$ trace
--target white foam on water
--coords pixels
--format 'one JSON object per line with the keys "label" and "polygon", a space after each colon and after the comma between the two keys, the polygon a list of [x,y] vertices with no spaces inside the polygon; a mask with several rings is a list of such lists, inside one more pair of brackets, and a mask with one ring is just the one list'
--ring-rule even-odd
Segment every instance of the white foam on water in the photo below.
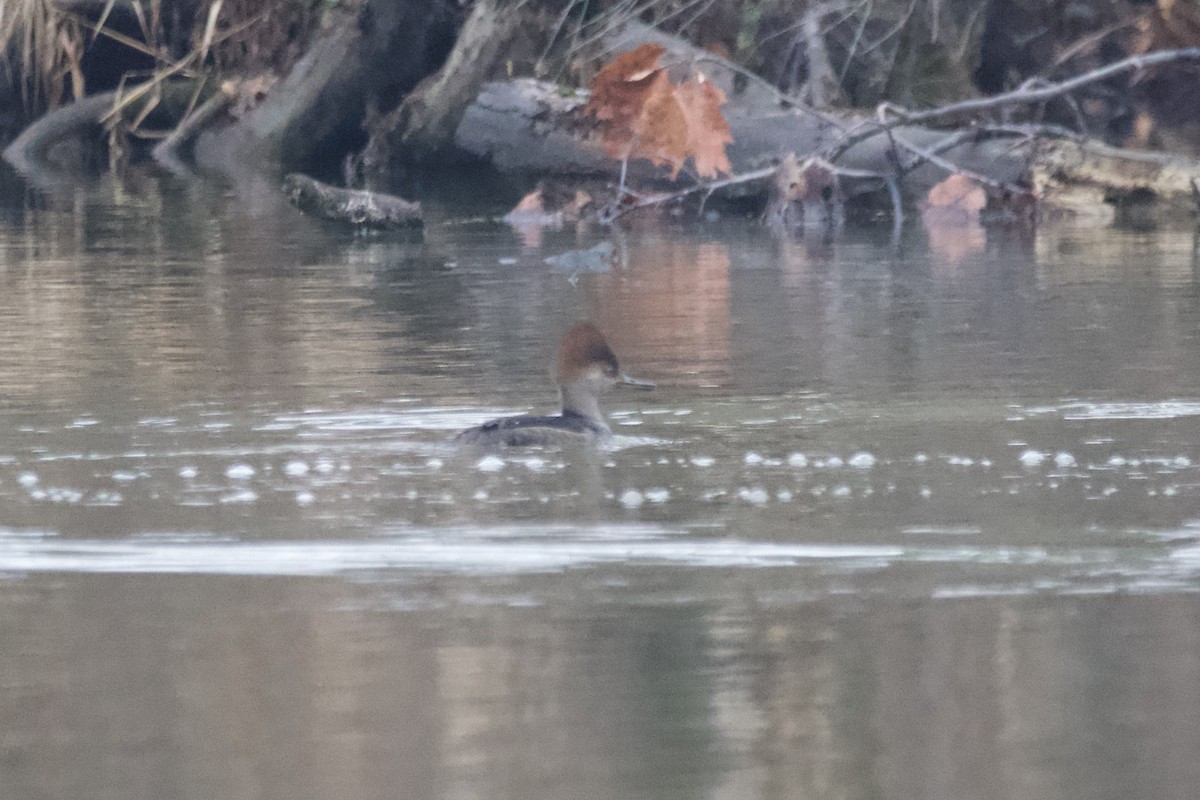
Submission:
{"label": "white foam on water", "polygon": [[1065,420],[1105,420],[1172,419],[1196,416],[1200,416],[1200,401],[1166,400],[1157,402],[1106,402],[1102,403],[1080,402],[1067,403],[1060,406],[1044,406],[1025,409],[1026,414],[1033,415],[1059,414]]}
{"label": "white foam on water", "polygon": [[531,537],[529,527],[515,528],[510,537],[492,527],[483,535],[469,529],[433,529],[364,540],[281,541],[253,542],[207,538],[192,534],[116,539],[68,539],[39,532],[0,531],[0,569],[9,574],[47,571],[89,573],[166,573],[315,576],[359,571],[414,570],[461,573],[519,573],[553,571],[602,564],[674,565],[688,567],[787,567],[813,562],[835,561],[884,563],[904,556],[904,549],[882,545],[790,544],[681,536],[652,526],[600,526],[577,537],[578,529],[549,529]]}

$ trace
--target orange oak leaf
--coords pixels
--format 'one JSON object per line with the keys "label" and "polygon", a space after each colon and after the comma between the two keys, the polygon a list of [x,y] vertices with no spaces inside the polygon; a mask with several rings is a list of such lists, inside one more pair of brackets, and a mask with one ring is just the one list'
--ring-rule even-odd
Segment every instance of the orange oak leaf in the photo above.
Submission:
{"label": "orange oak leaf", "polygon": [[647,97],[634,130],[633,155],[643,156],[654,163],[670,167],[674,178],[685,161],[689,136],[688,123],[665,72],[659,71],[654,89]]}
{"label": "orange oak leaf", "polygon": [[719,171],[732,172],[725,149],[733,141],[728,124],[719,108],[726,100],[723,92],[711,82],[698,77],[675,86],[675,96],[686,121],[687,131],[686,153],[693,158],[697,174],[702,177],[715,177]]}
{"label": "orange oak leaf", "polygon": [[670,168],[672,177],[676,176],[689,157],[694,158],[697,174],[711,178],[719,171],[731,171],[724,148],[731,140],[728,124],[719,110],[726,97],[719,88],[701,79],[693,79],[677,85],[671,83],[666,70],[657,64],[665,49],[657,45],[646,44],[620,55],[598,73],[591,86],[591,95],[583,111],[596,120],[600,145],[610,157],[621,160],[636,156]]}
{"label": "orange oak leaf", "polygon": [[949,176],[928,191],[924,204],[926,208],[937,210],[941,219],[951,219],[956,217],[966,220],[978,220],[979,213],[986,205],[986,194],[974,181],[962,174],[956,173]]}
{"label": "orange oak leaf", "polygon": [[659,45],[644,44],[634,50],[623,53],[597,73],[591,84],[591,94],[583,112],[601,123],[601,144],[612,157],[620,159],[630,156],[628,149],[639,132],[639,121],[649,96],[662,91],[662,86],[669,83],[664,71],[658,65],[658,61],[665,49]]}

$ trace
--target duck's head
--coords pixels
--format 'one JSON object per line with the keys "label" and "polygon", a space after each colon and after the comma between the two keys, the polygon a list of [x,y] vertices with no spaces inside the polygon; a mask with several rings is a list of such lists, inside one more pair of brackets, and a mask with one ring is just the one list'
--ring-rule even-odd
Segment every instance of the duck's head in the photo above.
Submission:
{"label": "duck's head", "polygon": [[598,329],[592,323],[578,323],[564,335],[559,349],[556,376],[563,395],[564,409],[597,417],[596,398],[614,386],[623,385],[642,390],[652,390],[655,384],[632,378],[621,371],[617,358]]}

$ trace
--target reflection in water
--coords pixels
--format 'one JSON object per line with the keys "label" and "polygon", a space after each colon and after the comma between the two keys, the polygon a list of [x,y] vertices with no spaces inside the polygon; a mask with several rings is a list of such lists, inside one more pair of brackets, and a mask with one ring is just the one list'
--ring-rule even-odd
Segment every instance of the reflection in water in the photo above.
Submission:
{"label": "reflection in water", "polygon": [[597,276],[587,283],[591,313],[603,329],[613,331],[614,345],[620,353],[632,351],[640,367],[676,384],[724,386],[729,381],[731,336],[730,259],[726,242],[680,243],[664,240],[649,242],[630,253],[628,266]]}
{"label": "reflection in water", "polygon": [[6,797],[181,798],[284,796],[523,798],[534,797],[870,797],[1187,798],[1195,785],[1200,734],[1200,636],[1196,596],[977,599],[952,603],[896,604],[884,599],[849,604],[831,599],[795,606],[746,595],[716,604],[631,605],[575,601],[564,577],[536,579],[560,584],[553,607],[475,606],[450,599],[455,583],[358,584],[315,580],[286,582],[178,576],[111,578],[83,577],[8,581],[3,587],[3,776]]}
{"label": "reflection in water", "polygon": [[[886,229],[790,242],[738,222],[608,232],[586,226],[521,234],[432,201],[424,240],[349,235],[300,218],[271,187],[223,189],[140,174],[0,208],[0,780],[2,798],[380,797],[447,798],[675,797],[1184,798],[1194,795],[1200,739],[1200,569],[1199,312],[1194,233],[1050,229],[957,242],[913,236],[892,248]],[[629,371],[660,383],[654,395],[610,396],[616,446],[603,451],[463,454],[449,445],[454,432],[505,412],[556,406],[548,368],[561,333],[583,317],[602,325]],[[545,260],[612,240],[614,261],[572,273]]]}

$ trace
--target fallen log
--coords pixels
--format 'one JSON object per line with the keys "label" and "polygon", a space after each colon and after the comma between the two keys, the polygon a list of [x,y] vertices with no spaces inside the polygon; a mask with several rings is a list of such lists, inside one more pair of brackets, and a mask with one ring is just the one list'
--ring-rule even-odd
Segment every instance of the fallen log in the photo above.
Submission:
{"label": "fallen log", "polygon": [[116,92],[107,92],[86,97],[47,113],[28,126],[3,152],[3,156],[18,172],[31,177],[56,175],[63,172],[65,167],[79,167],[78,163],[68,165],[53,157],[53,151],[61,145],[70,142],[99,140],[102,133],[101,118],[112,109],[117,97]]}
{"label": "fallen log", "polygon": [[291,173],[284,178],[283,190],[293,204],[304,213],[366,229],[384,229],[418,228],[424,226],[420,203],[407,201],[394,195],[335,187],[298,173]]}
{"label": "fallen log", "polygon": [[[840,195],[847,200],[869,198],[870,205],[898,208],[896,196],[913,205],[950,174],[959,173],[982,185],[991,200],[1001,204],[1019,195],[1036,197],[1040,209],[1110,221],[1124,208],[1134,204],[1154,214],[1195,214],[1200,184],[1200,162],[1179,156],[1124,150],[1047,126],[993,125],[963,117],[1003,106],[1043,102],[1104,77],[1144,65],[1198,57],[1200,50],[1162,52],[1122,62],[1054,84],[1042,82],[996,98],[963,102],[916,113],[885,106],[877,117],[816,112],[782,95],[756,77],[714,55],[697,50],[681,40],[638,26],[630,26],[620,38],[605,43],[610,52],[652,42],[668,47],[664,62],[689,64],[724,91],[728,99],[722,109],[734,141],[727,150],[734,175],[711,181],[666,182],[662,170],[646,162],[630,161],[627,181],[640,189],[658,192],[650,204],[697,192],[756,197],[765,201],[771,186],[772,167],[790,155],[830,165],[838,175]],[[543,178],[564,175],[599,177],[616,181],[622,165],[586,139],[592,123],[580,114],[588,93],[528,79],[487,84],[464,114],[455,135],[458,147],[504,170]],[[960,127],[948,129],[926,127],[922,123],[955,119]],[[649,204],[639,197],[632,205]]]}

